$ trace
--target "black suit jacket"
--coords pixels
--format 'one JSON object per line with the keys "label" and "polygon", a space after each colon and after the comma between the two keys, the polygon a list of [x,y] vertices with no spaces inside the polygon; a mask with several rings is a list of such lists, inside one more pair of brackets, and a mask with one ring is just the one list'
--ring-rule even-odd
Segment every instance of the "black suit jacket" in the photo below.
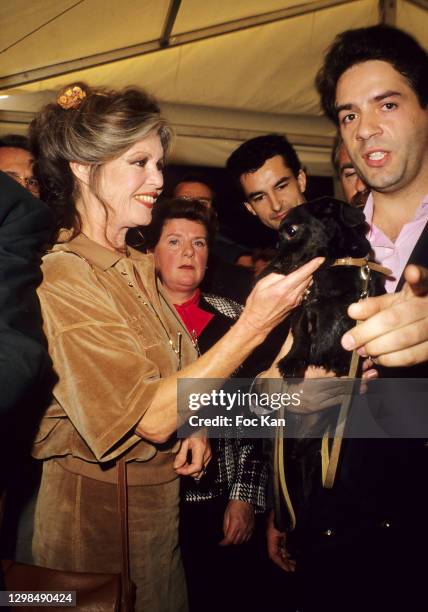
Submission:
{"label": "black suit jacket", "polygon": [[[411,400],[406,401],[406,389],[412,390],[411,380],[408,387],[397,383],[395,379],[409,379],[428,378],[428,362],[411,367],[389,368],[378,366],[382,395],[368,396],[369,404],[379,424],[379,431],[386,439],[355,437],[344,440],[339,467],[334,488],[330,491],[321,488],[319,444],[317,440],[301,444],[298,461],[305,465],[305,477],[313,483],[301,489],[298,504],[301,508],[303,525],[320,533],[338,528],[356,528],[374,527],[386,522],[392,524],[413,523],[415,527],[426,522],[420,518],[428,512],[428,498],[425,487],[418,486],[428,471],[428,448],[422,432],[421,438],[410,432],[417,432],[417,427],[412,425],[412,419],[418,418],[418,412],[412,412]],[[428,223],[407,262],[428,267]],[[364,398],[355,398],[352,413],[358,419],[359,411],[363,410]],[[398,283],[396,291],[400,291],[404,282],[403,276]],[[397,432],[402,432],[403,438],[397,438]],[[413,439],[408,439],[407,435],[413,435]]]}
{"label": "black suit jacket", "polygon": [[[411,254],[407,263],[407,265],[412,264],[428,267],[428,223],[427,223]],[[401,290],[405,282],[403,273],[397,285],[396,292]]]}
{"label": "black suit jacket", "polygon": [[248,296],[254,285],[254,277],[252,271],[247,268],[233,264],[222,259],[213,253],[210,253],[208,261],[207,270],[201,285],[201,290],[206,293],[209,293],[230,299],[244,305]]}
{"label": "black suit jacket", "polygon": [[[424,363],[408,368],[381,368],[380,373],[381,377],[396,378],[428,378],[428,363]],[[428,268],[428,223],[427,223],[408,260],[407,265],[414,264]],[[397,285],[396,292],[400,292],[405,282],[404,271]]]}
{"label": "black suit jacket", "polygon": [[[409,368],[380,368],[382,393],[373,398],[368,396],[368,413],[380,417],[378,437],[349,437],[344,439],[335,483],[332,489],[324,489],[321,484],[321,464],[320,439],[314,439],[286,442],[288,482],[297,517],[296,531],[290,534],[289,542],[298,560],[298,568],[310,589],[305,594],[304,610],[310,612],[327,609],[334,611],[420,609],[425,578],[421,576],[426,570],[428,496],[426,484],[428,469],[428,444],[422,437],[406,438],[408,427],[415,432],[412,397],[404,394],[393,379],[428,378],[428,363]],[[428,223],[407,262],[428,266]],[[357,398],[353,403],[347,432],[364,409],[364,398]],[[404,437],[389,437],[389,427]],[[406,382],[411,392],[416,383]],[[396,290],[402,289],[402,278]]]}
{"label": "black suit jacket", "polygon": [[47,205],[35,198],[15,181],[0,171],[0,416],[4,425],[4,418],[9,417],[19,403],[30,393],[34,386],[49,369],[50,362],[44,340],[42,329],[42,322],[36,289],[41,280],[40,261],[41,250],[48,241],[53,228],[52,214]]}

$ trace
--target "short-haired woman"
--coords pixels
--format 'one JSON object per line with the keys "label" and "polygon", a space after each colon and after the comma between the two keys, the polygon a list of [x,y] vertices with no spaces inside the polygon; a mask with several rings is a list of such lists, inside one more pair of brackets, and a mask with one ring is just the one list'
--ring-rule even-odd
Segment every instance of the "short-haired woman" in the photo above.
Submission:
{"label": "short-haired woman", "polygon": [[[184,478],[182,485],[180,540],[188,588],[190,611],[217,610],[220,606],[229,610],[245,602],[251,589],[242,587],[241,580],[258,562],[255,548],[241,547],[251,538],[255,525],[255,512],[263,513],[266,506],[267,465],[263,459],[261,441],[241,437],[235,427],[211,441],[213,457],[206,474],[198,483]],[[204,278],[210,247],[215,238],[216,215],[213,210],[197,200],[174,199],[159,203],[153,213],[152,223],[145,232],[148,246],[154,254],[156,270],[164,290],[180,316],[187,330],[198,344],[199,351],[202,355],[229,330],[241,313],[242,306],[223,297],[202,293],[199,288]],[[206,601],[206,575],[217,584]],[[250,377],[256,374],[251,368],[239,369],[239,377]]]}

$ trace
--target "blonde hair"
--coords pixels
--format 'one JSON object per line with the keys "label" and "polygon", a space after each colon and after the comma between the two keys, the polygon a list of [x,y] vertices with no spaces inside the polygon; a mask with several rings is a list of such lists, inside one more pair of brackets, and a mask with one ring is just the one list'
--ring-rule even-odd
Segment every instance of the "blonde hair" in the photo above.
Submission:
{"label": "blonde hair", "polygon": [[[137,87],[129,87],[118,91],[105,89],[92,89],[84,83],[75,83],[60,91],[57,103],[45,106],[36,116],[30,126],[30,141],[35,160],[35,174],[40,184],[41,196],[52,208],[56,217],[56,230],[63,228],[72,229],[70,239],[81,232],[81,220],[75,205],[80,193],[79,185],[70,168],[69,162],[85,163],[91,165],[90,178],[90,188],[97,194],[97,177],[103,164],[119,156],[154,130],[159,136],[166,156],[169,150],[173,131],[161,116],[159,106],[153,97]],[[64,104],[64,93],[78,90],[82,92],[81,96],[70,105]]]}

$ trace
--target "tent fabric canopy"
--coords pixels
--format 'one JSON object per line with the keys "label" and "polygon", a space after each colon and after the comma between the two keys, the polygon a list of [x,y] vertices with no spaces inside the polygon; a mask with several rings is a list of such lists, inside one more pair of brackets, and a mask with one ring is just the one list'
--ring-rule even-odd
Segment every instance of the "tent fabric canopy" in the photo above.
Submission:
{"label": "tent fabric canopy", "polygon": [[329,155],[335,128],[320,114],[318,98],[313,83],[324,53],[336,34],[346,29],[367,26],[382,22],[393,23],[411,33],[428,48],[428,2],[424,0],[220,0],[211,3],[198,0],[34,0],[3,0],[0,7],[0,133],[25,132],[28,122],[41,105],[54,99],[57,90],[67,84],[83,80],[94,86],[121,87],[132,84],[146,88],[158,98],[165,114],[174,125],[177,136],[172,159],[176,163],[222,166],[230,152],[242,141],[259,134],[275,131],[287,134],[310,173],[327,176],[331,174]]}

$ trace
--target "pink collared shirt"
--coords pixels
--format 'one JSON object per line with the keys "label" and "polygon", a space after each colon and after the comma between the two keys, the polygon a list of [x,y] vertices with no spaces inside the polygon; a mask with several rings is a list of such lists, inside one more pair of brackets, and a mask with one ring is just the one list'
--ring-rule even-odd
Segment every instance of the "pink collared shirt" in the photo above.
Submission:
{"label": "pink collared shirt", "polygon": [[388,278],[385,283],[385,288],[387,292],[394,292],[410,256],[428,220],[428,194],[424,199],[416,211],[414,218],[403,226],[395,242],[393,242],[378,228],[372,223],[373,215],[373,196],[371,193],[364,208],[366,220],[370,227],[367,237],[371,245],[375,255],[375,260],[382,265],[392,270],[392,277]]}

